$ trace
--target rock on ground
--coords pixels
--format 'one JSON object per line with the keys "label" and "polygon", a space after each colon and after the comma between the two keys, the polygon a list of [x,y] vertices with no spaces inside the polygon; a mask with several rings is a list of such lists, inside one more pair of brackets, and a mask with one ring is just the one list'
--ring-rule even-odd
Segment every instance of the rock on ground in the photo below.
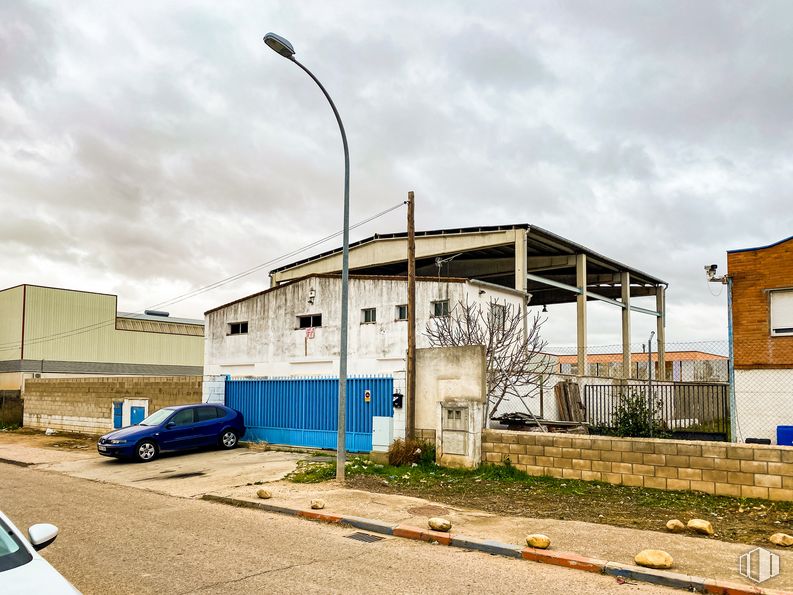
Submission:
{"label": "rock on ground", "polygon": [[311,500],[311,509],[323,509],[325,508],[325,504],[324,500],[320,499],[313,499],[315,500]]}
{"label": "rock on ground", "polygon": [[707,535],[714,535],[714,530],[712,524],[708,521],[701,519],[692,519],[688,521],[687,526],[688,528],[697,533]]}
{"label": "rock on ground", "polygon": [[447,532],[451,529],[452,525],[451,521],[447,519],[439,517],[433,517],[428,520],[428,525],[430,529],[438,531]]}
{"label": "rock on ground", "polygon": [[686,527],[680,520],[676,519],[672,519],[667,522],[666,525],[667,530],[675,533],[679,533],[684,531]]}
{"label": "rock on ground", "polygon": [[256,493],[259,498],[264,499],[268,499],[272,498],[272,494],[269,490],[263,489],[259,489]]}
{"label": "rock on ground", "polygon": [[769,539],[770,542],[776,545],[787,547],[793,545],[793,536],[783,533],[774,533]]}
{"label": "rock on ground", "polygon": [[673,563],[673,559],[670,554],[662,550],[647,549],[641,551],[635,556],[634,560],[637,565],[654,569],[668,569],[672,567]]}
{"label": "rock on ground", "polygon": [[531,534],[526,536],[526,541],[528,546],[537,548],[542,549],[547,549],[550,545],[551,542],[549,536],[542,534]]}

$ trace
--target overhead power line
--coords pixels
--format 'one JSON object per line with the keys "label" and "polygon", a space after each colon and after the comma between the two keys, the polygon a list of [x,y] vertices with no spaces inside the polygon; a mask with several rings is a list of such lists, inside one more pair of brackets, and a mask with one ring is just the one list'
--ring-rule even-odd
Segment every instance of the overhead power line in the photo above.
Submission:
{"label": "overhead power line", "polygon": [[[143,316],[146,310],[152,310],[175,304],[234,282],[281,261],[316,247],[321,244],[341,235],[344,230],[340,230],[303,246],[274,258],[241,272],[205,286],[197,288],[175,297],[145,308],[143,312],[135,312],[129,317]],[[33,338],[25,338],[24,342],[26,346],[40,344],[82,334],[115,325],[116,317],[110,320],[93,323],[85,326]],[[404,201],[397,204],[358,222],[348,228],[352,230],[367,224],[405,205]],[[0,350],[4,351],[21,347],[22,341],[13,341],[0,344]]]}

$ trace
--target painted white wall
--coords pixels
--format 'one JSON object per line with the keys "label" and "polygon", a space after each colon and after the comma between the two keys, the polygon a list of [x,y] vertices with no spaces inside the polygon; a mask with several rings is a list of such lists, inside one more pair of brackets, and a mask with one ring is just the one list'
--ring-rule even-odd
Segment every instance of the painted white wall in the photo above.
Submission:
{"label": "painted white wall", "polygon": [[[336,277],[314,276],[255,295],[206,314],[205,375],[260,376],[338,375],[338,357],[341,280]],[[396,307],[407,302],[407,283],[405,279],[366,277],[350,279],[349,307],[348,374],[389,374],[404,370],[407,345],[406,321],[396,321]],[[423,332],[431,316],[433,301],[449,299],[451,306],[466,298],[485,303],[495,299],[521,305],[524,297],[515,291],[477,282],[419,279],[416,284],[417,318],[417,347],[429,347],[429,343]],[[315,329],[313,338],[308,337],[305,329],[298,328],[298,315],[322,314],[322,326]],[[229,323],[248,321],[248,334],[227,335]],[[377,323],[362,323],[362,308],[377,308]]]}
{"label": "painted white wall", "polygon": [[793,425],[793,369],[759,369],[757,370],[735,370],[735,391],[738,441],[743,442],[747,438],[768,438],[776,445],[776,426],[781,425]]}
{"label": "painted white wall", "polygon": [[[149,415],[149,406],[148,408],[149,401],[146,399],[124,399],[122,407],[122,428],[131,425],[131,407],[144,407],[144,418]],[[111,421],[112,419],[112,411],[111,413]]]}

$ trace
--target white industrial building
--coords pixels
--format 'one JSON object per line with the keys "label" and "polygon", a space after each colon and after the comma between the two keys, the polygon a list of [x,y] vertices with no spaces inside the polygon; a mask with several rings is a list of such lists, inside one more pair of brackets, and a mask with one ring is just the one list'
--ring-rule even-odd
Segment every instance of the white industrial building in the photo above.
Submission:
{"label": "white industrial building", "polygon": [[[205,315],[205,374],[266,377],[285,376],[338,375],[339,362],[341,277],[331,274],[316,274],[288,282],[208,311]],[[385,276],[350,276],[349,296],[348,372],[352,375],[393,374],[404,371],[407,346],[407,281],[405,277]],[[416,310],[417,347],[430,347],[423,331],[432,317],[445,315],[459,303],[480,303],[487,309],[494,303],[511,304],[516,308],[526,308],[530,297],[527,293],[481,281],[467,279],[419,277],[416,284]]]}

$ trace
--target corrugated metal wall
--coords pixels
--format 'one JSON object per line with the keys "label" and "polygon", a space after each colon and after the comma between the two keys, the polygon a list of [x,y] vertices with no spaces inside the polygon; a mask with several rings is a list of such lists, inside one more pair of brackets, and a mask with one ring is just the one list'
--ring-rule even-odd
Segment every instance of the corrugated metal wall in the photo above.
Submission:
{"label": "corrugated metal wall", "polygon": [[114,295],[96,294],[32,286],[27,286],[26,297],[25,336],[24,359],[70,361],[126,363],[141,364],[151,363],[176,365],[199,366],[203,364],[203,337],[116,330],[116,299]]}
{"label": "corrugated metal wall", "polygon": [[[331,449],[335,449],[337,444],[338,378],[310,378],[256,379],[229,379],[226,383],[226,405],[243,413],[247,428],[246,439],[287,445]],[[377,416],[393,417],[393,377],[359,377],[348,378],[346,405],[346,449],[351,452],[368,452],[372,450],[372,417]],[[366,391],[370,392],[371,400],[366,402]]]}
{"label": "corrugated metal wall", "polygon": [[20,345],[22,329],[22,319],[23,287],[15,287],[0,292],[0,360],[12,360],[20,358]]}

